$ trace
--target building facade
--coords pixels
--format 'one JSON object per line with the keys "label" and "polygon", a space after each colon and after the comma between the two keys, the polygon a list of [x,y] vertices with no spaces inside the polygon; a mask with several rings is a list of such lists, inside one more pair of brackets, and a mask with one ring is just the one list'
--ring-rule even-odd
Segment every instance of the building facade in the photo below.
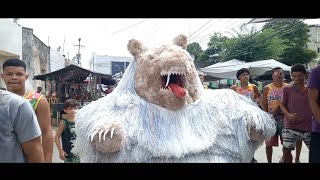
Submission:
{"label": "building facade", "polygon": [[133,59],[133,57],[125,57],[117,56],[99,55],[93,54],[92,59],[90,65],[91,63],[90,69],[95,71],[98,72],[106,74],[110,74],[114,76],[119,74],[124,73],[125,69],[127,68],[129,64]]}
{"label": "building facade", "polygon": [[[33,29],[23,27],[17,23],[12,21],[8,19],[0,19],[0,70],[2,73],[2,64],[7,60],[12,58],[16,58],[20,59],[25,62],[27,70],[27,74],[30,76],[26,82],[26,87],[29,88],[36,89],[38,85],[44,88],[44,84],[40,81],[33,80],[33,77],[36,75],[48,73],[50,70],[50,48],[46,45],[37,37],[33,33]],[[1,79],[0,83],[0,87],[5,87],[4,83]]]}
{"label": "building facade", "polygon": [[309,49],[316,51],[318,56],[317,57],[316,59],[307,64],[308,69],[312,69],[316,67],[320,62],[320,25],[310,25],[308,26],[310,29],[310,33],[309,31],[310,36],[309,38],[310,42],[307,43],[308,50]]}

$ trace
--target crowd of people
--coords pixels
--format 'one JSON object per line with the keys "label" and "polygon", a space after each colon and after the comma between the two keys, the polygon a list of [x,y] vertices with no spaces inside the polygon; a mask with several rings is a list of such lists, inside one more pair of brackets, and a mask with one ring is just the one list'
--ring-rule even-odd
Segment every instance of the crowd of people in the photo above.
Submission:
{"label": "crowd of people", "polygon": [[[1,140],[0,145],[0,162],[15,162],[19,163],[26,162],[42,162],[51,163],[53,156],[53,136],[52,131],[50,106],[45,96],[41,94],[41,88],[37,88],[37,91],[26,88],[25,82],[28,78],[28,74],[26,72],[26,65],[22,60],[16,59],[9,59],[3,63],[1,77],[6,85],[6,89],[1,89],[0,92],[0,136]],[[65,135],[68,139],[76,135],[72,134],[73,135]],[[67,106],[64,110],[68,114],[69,110]],[[72,141],[67,142],[67,146],[71,146]],[[63,158],[67,162],[73,162],[67,158]],[[66,117],[72,121],[72,115]],[[67,129],[72,126],[68,124],[68,128],[63,129],[63,132]],[[71,106],[74,107],[74,102]]]}
{"label": "crowd of people", "polygon": [[[75,133],[76,111],[79,107],[79,102],[74,99],[65,100],[63,109],[67,116],[60,123],[54,139],[52,133],[50,108],[47,100],[45,96],[41,94],[42,89],[38,87],[36,91],[26,88],[25,83],[28,77],[25,63],[18,59],[9,59],[3,65],[1,77],[6,84],[6,88],[1,88],[0,93],[0,162],[15,162],[19,163],[28,162],[52,162],[53,150],[54,141],[59,153],[59,158],[67,163],[80,163],[80,158],[74,155],[71,151],[76,135]],[[282,68],[278,67],[272,70],[272,82],[264,87],[262,93],[258,89],[256,85],[249,83],[250,75],[250,71],[244,68],[240,69],[236,75],[240,83],[229,88],[245,96],[253,101],[262,109],[272,115],[276,124],[276,134],[265,142],[266,146],[266,156],[268,163],[272,162],[273,147],[279,146],[279,138],[282,145],[283,151],[283,157],[278,161],[286,163],[293,163],[291,151],[296,149],[295,163],[299,163],[300,154],[303,141],[309,150],[309,162],[320,162],[320,98],[319,94],[320,84],[320,66],[312,70],[307,81],[307,73],[305,68],[302,64],[298,64],[291,67],[291,74],[292,82],[288,83],[284,83],[284,73]],[[111,93],[113,89],[109,86],[105,93]],[[198,75],[203,84],[203,75]],[[253,156],[252,162],[257,162]]]}
{"label": "crowd of people", "polygon": [[[282,145],[283,155],[279,162],[288,163],[293,163],[291,151],[296,149],[295,163],[300,163],[300,154],[303,141],[309,150],[309,162],[320,162],[320,148],[320,141],[319,137],[320,127],[319,109],[320,99],[319,95],[320,81],[320,67],[315,68],[310,74],[307,83],[307,71],[303,64],[296,64],[291,67],[291,74],[292,82],[289,83],[285,83],[283,69],[279,67],[274,68],[272,71],[272,82],[264,87],[262,93],[259,91],[256,85],[249,83],[250,73],[248,69],[244,68],[238,70],[237,75],[238,80],[240,80],[240,84],[231,86],[230,88],[238,93],[243,95],[255,102],[265,111],[272,115],[276,124],[276,132],[273,137],[272,137],[265,142],[266,148],[266,155],[268,163],[272,163],[273,147],[279,146],[279,138]],[[257,162],[253,157],[252,162]]]}

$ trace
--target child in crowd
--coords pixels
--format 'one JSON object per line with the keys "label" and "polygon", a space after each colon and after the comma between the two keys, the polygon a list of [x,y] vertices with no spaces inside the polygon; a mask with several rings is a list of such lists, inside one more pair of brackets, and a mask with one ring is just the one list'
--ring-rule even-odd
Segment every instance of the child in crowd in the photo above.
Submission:
{"label": "child in crowd", "polygon": [[[76,110],[77,110],[79,106],[79,102],[77,100],[73,99],[69,99],[64,102],[64,111],[67,115],[66,118],[61,121],[58,128],[56,133],[55,140],[59,153],[59,158],[65,162],[66,163],[80,163],[80,160],[78,156],[74,155],[71,151],[72,147],[73,147],[73,143],[76,137],[75,130],[75,118]],[[61,138],[62,145],[61,146],[60,140],[60,136]]]}

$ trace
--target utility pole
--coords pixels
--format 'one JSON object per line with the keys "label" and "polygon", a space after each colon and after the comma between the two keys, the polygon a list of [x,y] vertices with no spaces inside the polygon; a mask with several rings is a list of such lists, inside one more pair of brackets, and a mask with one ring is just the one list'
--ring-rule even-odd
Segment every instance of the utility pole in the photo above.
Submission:
{"label": "utility pole", "polygon": [[64,52],[65,39],[65,36],[64,38],[62,50],[62,55],[65,55]]}
{"label": "utility pole", "polygon": [[80,62],[81,57],[80,50],[81,47],[86,47],[80,44],[81,38],[80,38],[78,39],[79,43],[78,45],[74,45],[74,46],[78,46],[78,54],[76,54],[77,60],[77,64],[80,65],[81,65]]}
{"label": "utility pole", "polygon": [[94,61],[95,57],[93,55],[92,60],[92,67],[93,67],[92,69],[94,72],[95,68],[95,62]]}

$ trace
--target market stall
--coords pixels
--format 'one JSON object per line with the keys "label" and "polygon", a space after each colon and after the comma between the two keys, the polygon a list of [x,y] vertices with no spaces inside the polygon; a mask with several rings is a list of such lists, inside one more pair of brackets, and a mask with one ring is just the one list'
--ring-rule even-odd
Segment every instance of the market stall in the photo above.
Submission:
{"label": "market stall", "polygon": [[76,65],[72,64],[62,69],[42,75],[38,75],[34,76],[33,80],[40,80],[45,81],[45,86],[46,84],[45,90],[47,98],[57,98],[57,103],[63,102],[67,99],[72,98],[79,100],[79,102],[96,100],[102,97],[101,91],[97,88],[99,84],[114,85],[114,81],[111,75],[96,72],[80,67]]}
{"label": "market stall", "polygon": [[79,101],[81,106],[85,105],[89,103],[102,97],[103,95],[103,91],[101,91],[101,84],[110,85],[114,85],[116,81],[115,81],[111,75],[95,72],[72,64],[64,68],[56,71],[41,75],[34,76],[33,80],[40,80],[45,81],[45,94],[48,100],[53,116],[54,114],[54,108],[55,104],[62,104],[66,100],[71,98],[75,99]]}

